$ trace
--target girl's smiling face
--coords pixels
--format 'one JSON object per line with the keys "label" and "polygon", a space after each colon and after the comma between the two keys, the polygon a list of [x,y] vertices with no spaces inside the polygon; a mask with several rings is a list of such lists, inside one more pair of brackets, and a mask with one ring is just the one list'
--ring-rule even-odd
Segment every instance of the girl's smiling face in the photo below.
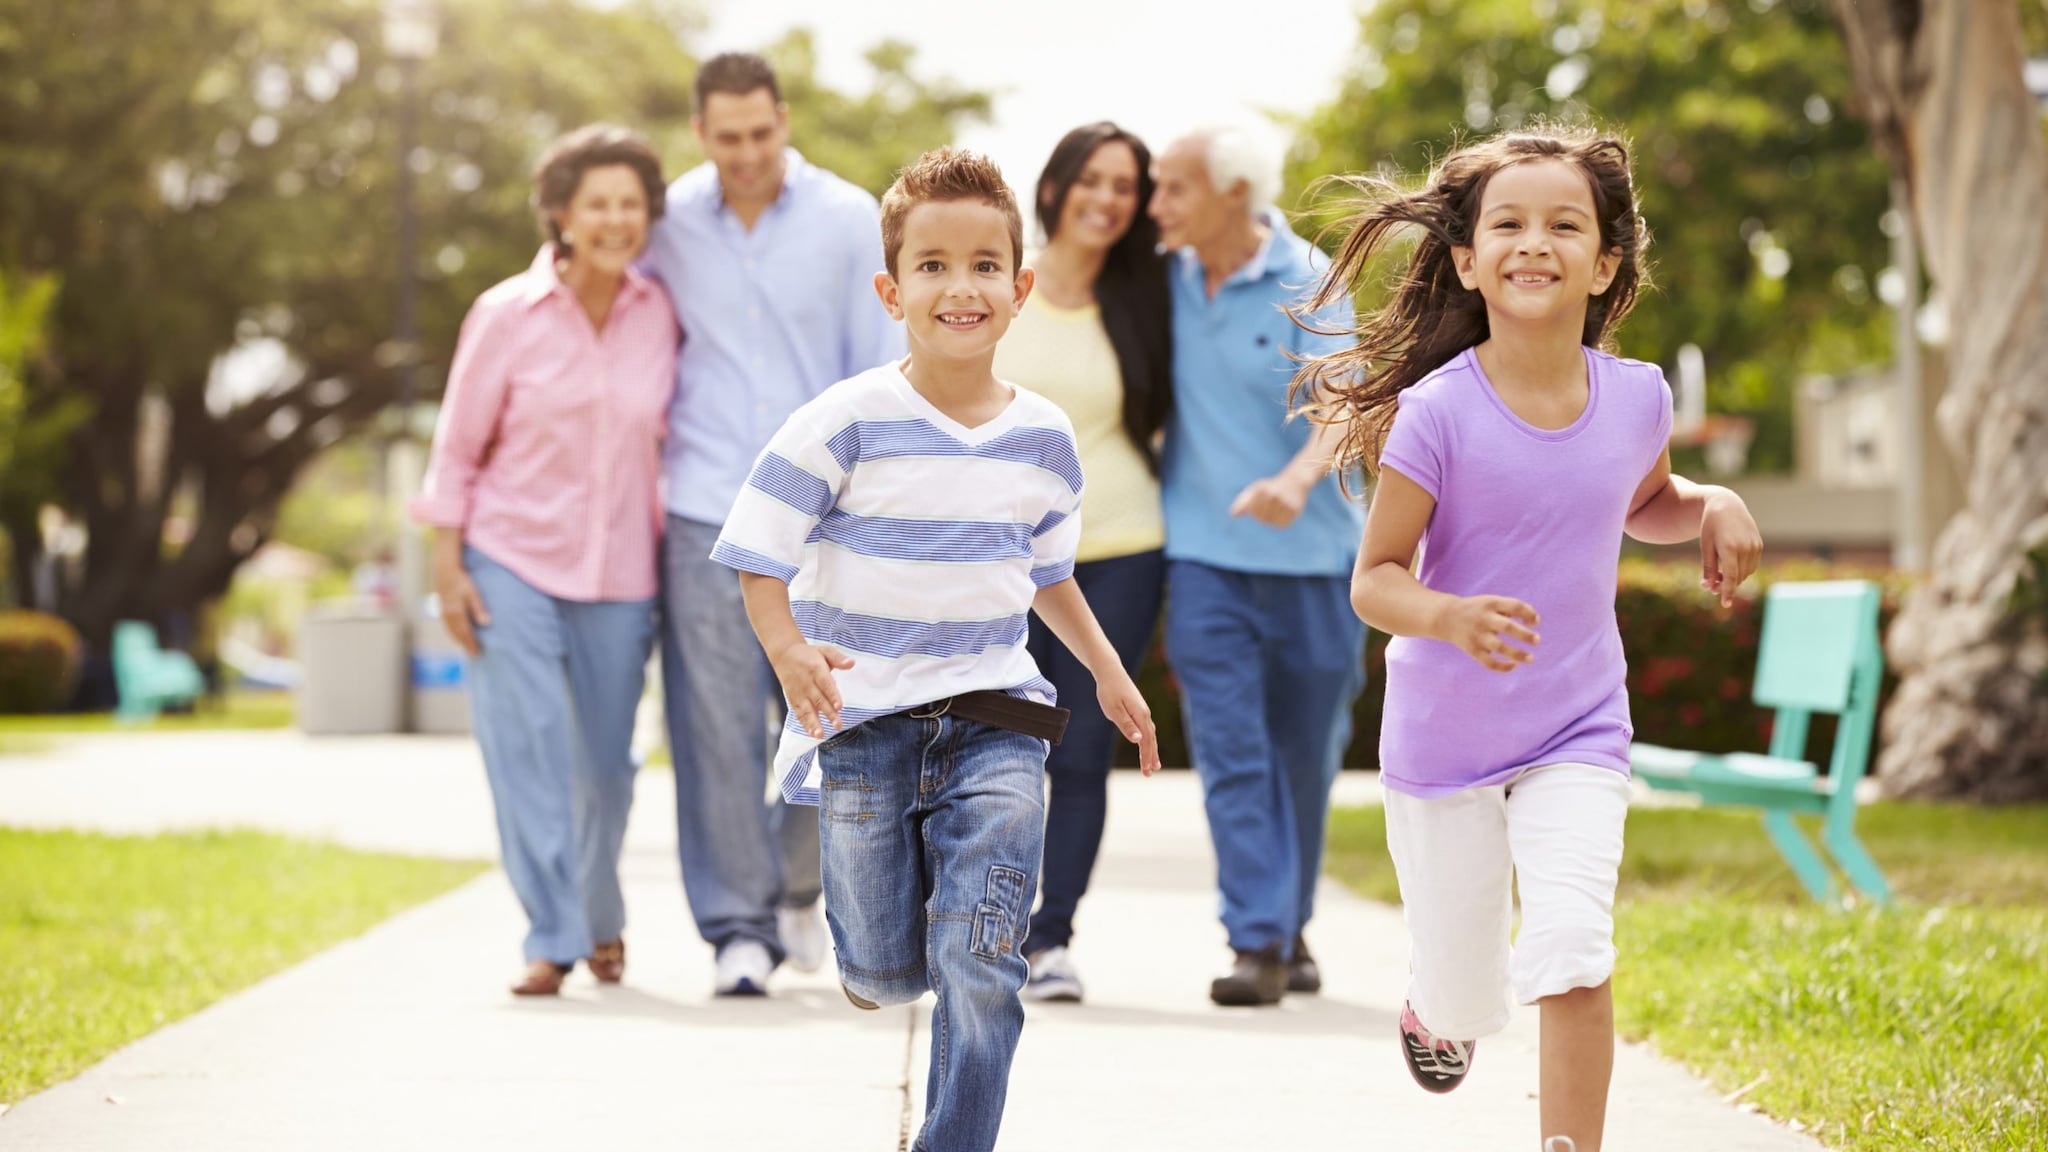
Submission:
{"label": "girl's smiling face", "polygon": [[1603,250],[1592,187],[1585,172],[1569,161],[1547,158],[1516,163],[1494,173],[1486,183],[1469,247],[1453,247],[1452,253],[1461,284],[1482,294],[1490,315],[1498,320],[1569,323],[1575,332],[1583,327],[1588,299],[1607,290],[1618,268],[1619,254]]}

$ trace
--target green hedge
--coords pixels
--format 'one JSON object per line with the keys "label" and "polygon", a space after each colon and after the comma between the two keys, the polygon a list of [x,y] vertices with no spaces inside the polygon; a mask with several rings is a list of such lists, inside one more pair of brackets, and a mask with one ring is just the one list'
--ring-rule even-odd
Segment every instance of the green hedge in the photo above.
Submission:
{"label": "green hedge", "polygon": [[81,657],[81,639],[69,623],[51,615],[27,611],[0,611],[0,714],[51,712],[69,701],[77,687]]}
{"label": "green hedge", "polygon": [[[1883,589],[1881,624],[1887,629],[1908,582],[1898,574],[1801,561],[1772,566],[1747,583],[1733,608],[1724,612],[1698,585],[1698,565],[1628,559],[1621,565],[1617,610],[1629,663],[1631,705],[1637,740],[1705,751],[1763,751],[1769,736],[1769,714],[1749,701],[1761,619],[1762,591],[1776,581],[1866,578],[1878,581]],[[1164,764],[1180,767],[1191,763],[1184,737],[1176,683],[1158,644],[1138,677],[1158,723]],[[1376,632],[1369,635],[1366,659],[1369,680],[1354,709],[1353,737],[1346,758],[1346,767],[1376,768],[1387,637]],[[1816,717],[1809,736],[1809,755],[1823,762],[1834,731],[1832,719]],[[1122,745],[1117,763],[1135,765],[1135,748]],[[1888,671],[1883,694],[1888,698],[1895,679]]]}

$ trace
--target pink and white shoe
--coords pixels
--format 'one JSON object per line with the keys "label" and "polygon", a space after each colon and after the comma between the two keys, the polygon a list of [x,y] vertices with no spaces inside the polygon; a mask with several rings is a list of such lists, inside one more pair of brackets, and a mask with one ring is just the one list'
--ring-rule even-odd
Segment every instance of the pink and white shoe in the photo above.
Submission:
{"label": "pink and white shoe", "polygon": [[1427,1091],[1439,1094],[1450,1092],[1462,1082],[1469,1069],[1477,1041],[1455,1041],[1437,1038],[1423,1026],[1410,1005],[1404,1004],[1399,1027],[1406,1064],[1417,1084]]}

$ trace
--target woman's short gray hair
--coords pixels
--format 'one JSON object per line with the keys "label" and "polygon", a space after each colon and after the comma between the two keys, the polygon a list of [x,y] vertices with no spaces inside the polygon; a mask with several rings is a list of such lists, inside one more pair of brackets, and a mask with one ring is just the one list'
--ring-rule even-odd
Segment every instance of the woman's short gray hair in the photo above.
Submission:
{"label": "woman's short gray hair", "polygon": [[1189,134],[1201,143],[1211,184],[1218,193],[1226,193],[1241,180],[1248,187],[1247,212],[1254,215],[1274,204],[1282,185],[1283,150],[1276,131],[1247,123],[1234,122],[1206,125]]}

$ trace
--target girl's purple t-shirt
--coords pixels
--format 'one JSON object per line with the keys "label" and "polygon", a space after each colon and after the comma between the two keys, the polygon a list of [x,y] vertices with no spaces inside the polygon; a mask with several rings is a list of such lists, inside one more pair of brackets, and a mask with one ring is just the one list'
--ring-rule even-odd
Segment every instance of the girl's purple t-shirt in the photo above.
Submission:
{"label": "girl's purple t-shirt", "polygon": [[1380,461],[1430,492],[1437,503],[1421,542],[1419,580],[1432,590],[1461,596],[1491,594],[1519,599],[1535,607],[1541,623],[1533,662],[1506,673],[1491,672],[1451,643],[1398,636],[1389,643],[1380,755],[1384,785],[1412,796],[1430,797],[1503,782],[1524,768],[1569,761],[1627,772],[1632,731],[1625,684],[1626,666],[1615,613],[1618,558],[1631,498],[1666,448],[1672,420],[1672,396],[1659,367],[1588,349],[1589,402],[1578,420],[1565,429],[1541,430],[1517,418],[1490,385],[1470,348],[1404,392]]}

